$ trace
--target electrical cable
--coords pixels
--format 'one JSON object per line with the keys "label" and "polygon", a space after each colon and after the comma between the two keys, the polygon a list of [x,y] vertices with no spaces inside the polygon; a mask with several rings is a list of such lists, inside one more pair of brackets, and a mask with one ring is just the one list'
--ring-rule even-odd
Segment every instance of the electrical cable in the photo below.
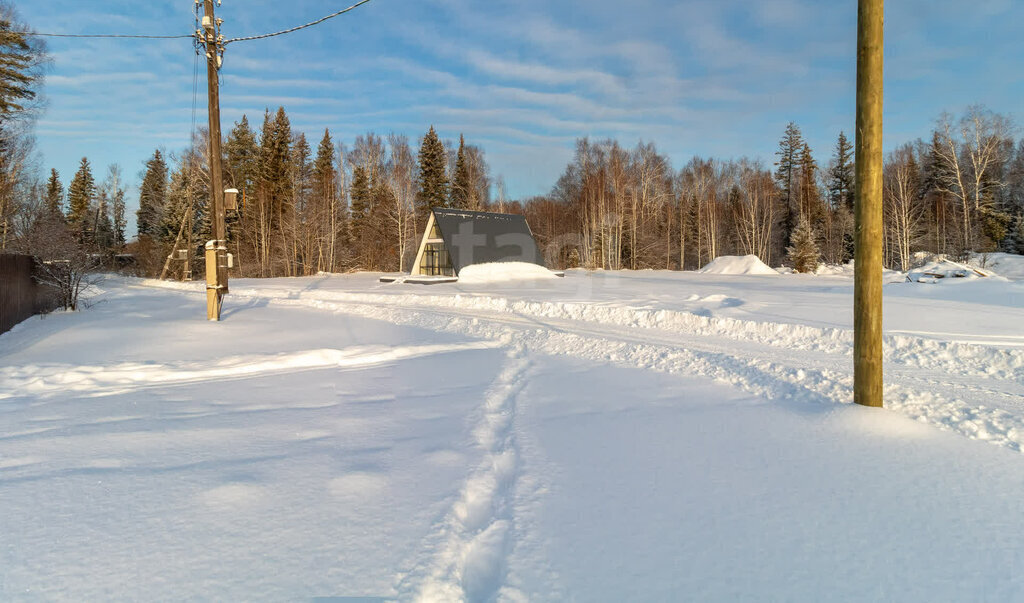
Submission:
{"label": "electrical cable", "polygon": [[371,1],[369,0],[362,0],[347,8],[325,16],[317,20],[285,30],[266,34],[228,39],[224,43],[224,45],[235,42],[263,39],[286,34],[317,25],[332,18],[339,16],[353,10],[358,7]]}
{"label": "electrical cable", "polygon": [[147,35],[125,34],[69,34],[43,33],[27,31],[29,32],[20,32],[28,36],[49,37],[80,38],[125,38],[148,39],[174,39],[195,38],[195,34],[177,35]]}
{"label": "electrical cable", "polygon": [[[69,34],[34,32],[21,32],[28,36],[70,38],[100,38],[145,39],[174,39],[197,38],[197,34],[169,35],[116,34]],[[270,33],[229,39],[223,42],[224,45],[235,42],[263,39],[283,35],[314,26],[351,11],[372,0],[361,0],[355,4],[311,22],[288,29]]]}

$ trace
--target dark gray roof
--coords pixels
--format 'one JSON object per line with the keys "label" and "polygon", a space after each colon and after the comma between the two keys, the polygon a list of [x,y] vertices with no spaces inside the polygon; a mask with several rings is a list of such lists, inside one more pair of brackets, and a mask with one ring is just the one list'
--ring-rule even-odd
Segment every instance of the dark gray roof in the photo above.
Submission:
{"label": "dark gray roof", "polygon": [[544,260],[524,216],[518,215],[436,208],[432,211],[450,257],[454,271],[457,275],[463,267],[474,264],[517,261],[532,263],[544,266]]}

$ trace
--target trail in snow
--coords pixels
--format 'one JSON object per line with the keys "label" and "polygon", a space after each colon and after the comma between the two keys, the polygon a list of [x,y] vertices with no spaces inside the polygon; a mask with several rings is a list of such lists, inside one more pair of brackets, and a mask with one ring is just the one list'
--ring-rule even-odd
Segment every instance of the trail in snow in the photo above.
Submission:
{"label": "trail in snow", "polygon": [[506,571],[506,559],[513,545],[512,540],[515,529],[513,498],[519,458],[513,426],[516,412],[516,399],[526,380],[530,365],[523,357],[523,349],[517,345],[509,355],[509,362],[487,393],[478,422],[473,430],[474,443],[484,452],[483,460],[468,477],[457,500],[438,528],[436,548],[425,565],[406,577],[398,588],[404,597],[420,601],[481,601],[495,599],[498,595],[515,598],[517,592],[503,584]]}
{"label": "trail in snow", "polygon": [[[235,290],[236,296],[259,298],[279,305],[313,307],[487,339],[519,343],[538,353],[568,355],[661,371],[707,376],[739,387],[745,391],[772,399],[798,398],[823,403],[852,402],[852,376],[846,330],[717,319],[667,312],[575,304],[516,302],[504,299],[427,296],[366,296],[328,292],[308,297],[255,289]],[[975,439],[988,441],[1020,452],[1024,447],[1024,413],[1006,411],[1024,408],[1020,363],[1024,361],[1024,352],[898,336],[903,348],[886,353],[886,407],[916,420]],[[964,377],[955,389],[945,385],[951,376]],[[647,321],[661,315],[679,317],[677,321]],[[725,325],[742,323],[741,337]],[[685,324],[709,327],[686,331]],[[362,297],[374,298],[372,304],[356,301]],[[812,344],[814,332],[823,338]],[[343,299],[328,302],[320,297]]]}
{"label": "trail in snow", "polygon": [[[267,289],[235,288],[234,296],[365,304],[407,308],[448,309],[460,312],[483,312],[621,326],[705,337],[713,337],[758,344],[788,351],[796,350],[832,354],[853,354],[853,333],[849,329],[817,327],[799,324],[755,321],[703,315],[684,311],[636,308],[580,302],[548,301],[532,301],[477,295],[389,295],[312,290],[299,293]],[[950,375],[1008,379],[1024,385],[1024,349],[1006,349],[995,346],[947,341],[907,335],[889,334],[884,337],[884,358],[886,362],[916,368],[940,370]],[[147,280],[143,285],[180,290],[197,290],[192,284]]]}

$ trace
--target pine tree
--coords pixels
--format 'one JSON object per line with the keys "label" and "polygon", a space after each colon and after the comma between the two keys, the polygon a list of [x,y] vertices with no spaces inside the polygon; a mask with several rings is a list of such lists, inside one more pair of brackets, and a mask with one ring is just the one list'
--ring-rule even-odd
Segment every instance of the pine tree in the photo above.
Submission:
{"label": "pine tree", "polygon": [[792,246],[787,248],[788,257],[797,272],[803,273],[812,272],[817,268],[820,255],[810,222],[806,216],[801,216],[796,228],[792,234]]}
{"label": "pine tree", "polygon": [[46,210],[50,218],[58,218],[63,219],[64,215],[63,201],[64,199],[64,191],[63,186],[59,178],[59,172],[55,169],[51,169],[51,173],[47,182],[46,193]]}
{"label": "pine tree", "polygon": [[799,208],[797,204],[799,156],[805,145],[801,132],[794,122],[789,122],[776,154],[779,158],[775,164],[778,168],[775,175],[780,191],[780,199],[783,209],[782,234],[785,242],[789,241],[799,213]]}
{"label": "pine tree", "polygon": [[137,212],[137,231],[139,236],[148,236],[157,237],[161,235],[161,227],[167,202],[168,190],[168,168],[159,148],[146,163],[146,171],[140,187],[139,208]]}
{"label": "pine tree", "polygon": [[454,208],[463,209],[469,209],[470,201],[471,184],[469,169],[467,163],[465,143],[463,135],[460,134],[460,140],[458,149],[454,175],[450,193],[450,206]]}
{"label": "pine tree", "polygon": [[95,181],[87,158],[82,157],[79,169],[69,185],[68,194],[68,222],[77,233],[80,242],[85,240],[85,234],[92,226],[89,219],[89,212],[96,193]]}
{"label": "pine tree", "polygon": [[448,199],[448,179],[446,173],[446,155],[444,145],[439,139],[432,125],[424,137],[418,157],[419,169],[419,194],[417,198],[417,208],[421,216],[425,216],[430,210],[436,207],[446,207]]}

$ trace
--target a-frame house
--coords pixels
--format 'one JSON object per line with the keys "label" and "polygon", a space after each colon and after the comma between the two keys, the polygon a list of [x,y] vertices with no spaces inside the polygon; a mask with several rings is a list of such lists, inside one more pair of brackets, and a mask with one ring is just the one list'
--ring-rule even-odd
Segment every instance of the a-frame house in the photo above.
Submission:
{"label": "a-frame house", "polygon": [[456,277],[464,267],[474,264],[498,262],[526,262],[544,266],[543,257],[524,216],[520,215],[438,208],[434,208],[430,213],[411,272],[412,276],[439,276]]}

